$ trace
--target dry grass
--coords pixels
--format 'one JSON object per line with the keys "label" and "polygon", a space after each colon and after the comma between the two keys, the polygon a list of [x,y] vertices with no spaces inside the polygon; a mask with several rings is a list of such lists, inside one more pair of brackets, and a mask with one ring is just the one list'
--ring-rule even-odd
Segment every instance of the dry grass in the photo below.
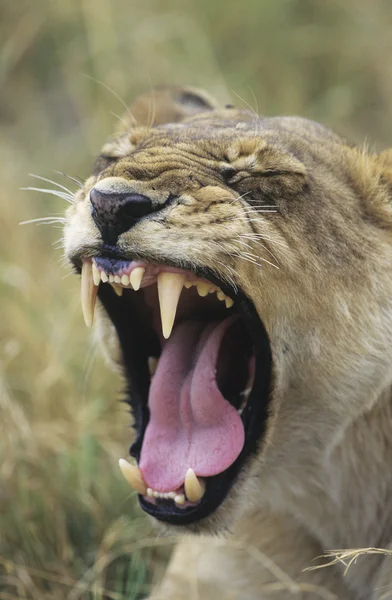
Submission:
{"label": "dry grass", "polygon": [[80,315],[78,282],[62,264],[59,226],[20,226],[18,222],[50,215],[62,215],[66,202],[46,194],[20,191],[20,187],[47,185],[28,177],[30,171],[74,189],[73,183],[53,171],[58,170],[83,178],[89,173],[93,157],[103,140],[114,129],[124,107],[115,94],[127,100],[137,92],[162,82],[203,85],[223,101],[228,99],[268,114],[299,113],[322,121],[360,142],[367,135],[383,148],[392,138],[392,79],[387,67],[391,51],[392,8],[384,1],[350,0],[328,3],[318,0],[246,0],[240,3],[230,0],[145,0],[70,0],[56,3],[45,0],[3,0],[0,24],[0,81],[1,85],[0,128],[1,177],[0,200],[0,291],[2,310],[0,333],[1,482],[0,487],[0,599],[61,600],[138,598],[145,592],[153,547],[150,529],[117,472],[117,458],[126,455],[131,435],[124,423],[125,407],[118,402],[121,385],[108,371],[89,340]]}

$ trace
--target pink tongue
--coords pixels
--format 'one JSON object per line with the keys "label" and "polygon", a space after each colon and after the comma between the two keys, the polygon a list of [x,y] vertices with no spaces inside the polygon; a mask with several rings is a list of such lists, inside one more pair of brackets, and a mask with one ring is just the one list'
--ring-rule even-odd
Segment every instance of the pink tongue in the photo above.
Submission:
{"label": "pink tongue", "polygon": [[244,442],[244,428],[238,412],[220,393],[216,380],[216,367],[222,338],[236,317],[230,317],[222,322],[208,324],[192,321],[185,322],[176,327],[171,337],[165,345],[150,387],[149,400],[150,419],[145,433],[139,465],[147,485],[156,491],[165,492],[175,490],[184,483],[186,471],[191,467],[198,476],[212,476],[224,471],[235,461],[242,449]]}

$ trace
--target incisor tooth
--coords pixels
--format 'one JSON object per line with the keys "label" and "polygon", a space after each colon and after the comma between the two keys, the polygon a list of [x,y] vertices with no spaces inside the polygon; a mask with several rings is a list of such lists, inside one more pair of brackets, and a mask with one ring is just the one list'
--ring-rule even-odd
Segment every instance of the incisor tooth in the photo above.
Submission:
{"label": "incisor tooth", "polygon": [[216,293],[218,299],[221,301],[225,300],[225,295],[222,290],[219,289]]}
{"label": "incisor tooth", "polygon": [[225,297],[225,300],[226,308],[230,308],[234,305],[234,301],[230,298],[229,297]]}
{"label": "incisor tooth", "polygon": [[187,472],[185,477],[184,488],[187,499],[192,502],[197,502],[204,496],[205,490],[205,486],[204,482],[197,477],[193,469],[189,468]]}
{"label": "incisor tooth", "polygon": [[109,279],[107,275],[104,271],[101,271],[101,281],[104,283],[108,282]]}
{"label": "incisor tooth", "polygon": [[114,280],[115,283],[120,284],[121,282],[121,277],[119,275],[115,275]]}
{"label": "incisor tooth", "polygon": [[130,282],[129,277],[128,275],[124,274],[123,274],[121,278],[121,282],[124,286],[128,286]]}
{"label": "incisor tooth", "polygon": [[140,470],[137,466],[132,465],[127,461],[123,459],[119,459],[119,466],[124,477],[131,487],[135,490],[142,495],[147,495],[147,486],[143,478],[142,474]]}
{"label": "incisor tooth", "polygon": [[81,281],[81,301],[83,314],[86,326],[89,327],[93,324],[95,307],[98,288],[94,283],[92,273],[92,265],[91,261],[84,261],[82,266]]}
{"label": "incisor tooth", "polygon": [[162,272],[158,274],[157,281],[162,327],[163,336],[168,339],[172,330],[176,314],[178,303],[184,283],[184,276],[177,273]]}
{"label": "incisor tooth", "polygon": [[145,269],[141,267],[136,267],[138,268],[133,269],[130,275],[130,283],[135,291],[139,291],[141,284],[145,271]]}
{"label": "incisor tooth", "polygon": [[92,275],[94,283],[97,286],[99,286],[101,278],[101,275],[99,271],[94,262],[92,262]]}
{"label": "incisor tooth", "polygon": [[194,282],[187,280],[184,283],[184,287],[187,289],[191,288],[194,284]]}
{"label": "incisor tooth", "polygon": [[174,497],[174,502],[179,505],[181,505],[185,504],[185,498],[184,494],[179,494]]}

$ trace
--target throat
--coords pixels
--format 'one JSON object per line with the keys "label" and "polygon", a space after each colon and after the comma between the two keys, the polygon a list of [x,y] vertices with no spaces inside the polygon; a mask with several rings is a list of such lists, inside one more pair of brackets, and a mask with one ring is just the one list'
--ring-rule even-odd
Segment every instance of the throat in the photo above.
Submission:
{"label": "throat", "polygon": [[148,403],[150,415],[142,446],[139,465],[147,485],[158,492],[168,492],[183,486],[187,469],[192,469],[197,476],[208,477],[225,471],[238,457],[244,445],[245,435],[243,423],[238,410],[242,389],[246,387],[252,367],[252,350],[247,348],[236,315],[220,321],[212,322],[189,320],[178,325],[164,346],[154,375],[151,382]]}

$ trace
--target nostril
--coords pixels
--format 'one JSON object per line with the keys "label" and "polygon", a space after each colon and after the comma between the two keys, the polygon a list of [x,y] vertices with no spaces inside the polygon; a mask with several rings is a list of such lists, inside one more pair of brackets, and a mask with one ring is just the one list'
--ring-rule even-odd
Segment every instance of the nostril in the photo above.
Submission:
{"label": "nostril", "polygon": [[139,219],[144,216],[154,211],[152,201],[148,198],[142,195],[138,194],[132,194],[125,197],[119,209],[119,212],[123,218],[124,217],[134,219]]}

